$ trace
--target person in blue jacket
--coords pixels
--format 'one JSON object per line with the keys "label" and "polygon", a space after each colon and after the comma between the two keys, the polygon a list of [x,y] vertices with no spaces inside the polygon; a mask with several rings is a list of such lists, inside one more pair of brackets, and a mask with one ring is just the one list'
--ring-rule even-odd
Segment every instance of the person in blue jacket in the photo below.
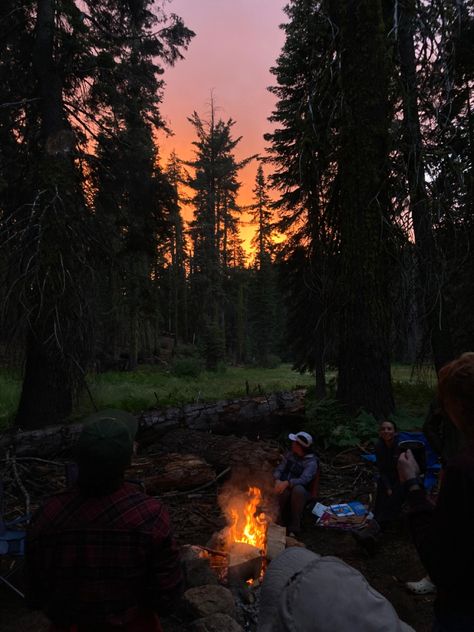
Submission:
{"label": "person in blue jacket", "polygon": [[295,434],[288,434],[291,441],[291,448],[284,456],[283,460],[274,471],[273,475],[275,480],[275,491],[278,495],[280,515],[280,522],[287,523],[288,535],[298,537],[301,531],[301,519],[304,508],[311,495],[310,489],[318,470],[318,460],[313,451],[313,439],[311,435],[303,430]]}

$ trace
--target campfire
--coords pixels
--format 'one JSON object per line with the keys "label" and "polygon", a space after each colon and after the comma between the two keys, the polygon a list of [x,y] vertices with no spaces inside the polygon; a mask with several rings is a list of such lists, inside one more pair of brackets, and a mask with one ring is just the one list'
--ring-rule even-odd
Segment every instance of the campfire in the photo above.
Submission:
{"label": "campfire", "polygon": [[228,579],[230,582],[243,580],[249,582],[253,582],[262,576],[264,571],[266,555],[266,544],[268,524],[268,519],[262,508],[263,499],[261,490],[257,487],[249,487],[247,494],[237,497],[230,501],[229,510],[232,522],[228,528],[226,539],[227,543],[226,547],[229,554]]}
{"label": "campfire", "polygon": [[266,536],[268,525],[266,513],[262,510],[263,502],[262,493],[259,487],[249,487],[247,494],[235,499],[235,504],[231,504],[229,509],[232,521],[229,530],[228,538],[231,546],[235,543],[242,543],[250,545],[265,554],[266,548]]}
{"label": "campfire", "polygon": [[[199,582],[191,585],[201,587],[200,599],[209,592],[213,600],[215,591],[226,589],[233,597],[239,620],[247,630],[254,630],[258,619],[260,599],[260,586],[265,574],[267,563],[288,546],[302,545],[292,538],[286,538],[286,528],[275,524],[276,511],[272,511],[275,499],[272,486],[242,486],[245,479],[242,475],[237,483],[235,479],[227,484],[218,497],[220,507],[226,518],[227,526],[220,531],[214,533],[206,546],[187,545],[185,552],[189,577],[196,577]],[[216,586],[215,575],[221,587]]]}
{"label": "campfire", "polygon": [[[214,533],[207,547],[202,547],[200,556],[207,559],[211,568],[223,584],[234,585],[245,584],[256,587],[263,578],[268,561],[284,549],[288,545],[285,528],[275,524],[269,502],[273,491],[268,490],[266,494],[259,486],[248,486],[244,489],[235,485],[230,485],[219,495],[219,503],[223,512],[227,519],[227,526],[219,532]],[[294,540],[292,545],[298,544]]]}
{"label": "campfire", "polygon": [[203,551],[202,556],[207,558],[211,567],[223,584],[235,584],[246,583],[250,585],[258,585],[264,574],[268,559],[272,558],[275,553],[275,543],[278,539],[278,552],[286,546],[285,528],[275,525],[272,518],[272,513],[265,504],[268,500],[260,488],[256,486],[249,486],[245,491],[231,486],[220,495],[219,502],[227,520],[227,526],[221,531],[213,535],[208,547]]}

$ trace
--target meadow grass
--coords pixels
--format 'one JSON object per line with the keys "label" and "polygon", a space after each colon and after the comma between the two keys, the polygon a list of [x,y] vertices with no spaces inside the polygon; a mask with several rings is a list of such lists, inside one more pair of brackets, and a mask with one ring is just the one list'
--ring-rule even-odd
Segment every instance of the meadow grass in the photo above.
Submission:
{"label": "meadow grass", "polygon": [[[254,395],[310,386],[315,379],[309,374],[302,375],[291,370],[291,365],[287,364],[274,369],[229,367],[225,371],[211,372],[204,371],[197,377],[180,377],[164,372],[159,372],[152,367],[141,367],[133,373],[111,372],[93,376],[89,380],[91,394],[98,408],[117,407],[135,412],[152,407],[178,406],[186,403],[215,401],[245,396],[248,388],[249,394]],[[83,395],[78,405],[76,413],[82,415],[91,409],[90,397]]]}
{"label": "meadow grass", "polygon": [[[98,408],[114,407],[137,412],[153,407],[177,406],[188,403],[235,398],[245,396],[248,390],[251,395],[294,389],[298,387],[312,387],[315,378],[309,373],[301,374],[292,370],[290,364],[283,364],[273,369],[242,367],[231,367],[219,372],[203,372],[197,377],[179,377],[151,366],[140,366],[135,372],[109,372],[89,375],[87,381],[90,394]],[[392,365],[392,373],[397,411],[400,418],[422,418],[432,397],[435,380],[435,371],[427,370],[414,374],[410,365]],[[21,392],[21,377],[19,373],[0,368],[0,427],[5,427],[13,418]],[[72,415],[74,420],[95,410],[86,390],[81,396]],[[328,371],[328,379],[334,378],[336,373]]]}
{"label": "meadow grass", "polygon": [[20,396],[21,388],[21,377],[18,373],[5,369],[0,369],[0,429],[6,427],[12,419],[17,407]]}

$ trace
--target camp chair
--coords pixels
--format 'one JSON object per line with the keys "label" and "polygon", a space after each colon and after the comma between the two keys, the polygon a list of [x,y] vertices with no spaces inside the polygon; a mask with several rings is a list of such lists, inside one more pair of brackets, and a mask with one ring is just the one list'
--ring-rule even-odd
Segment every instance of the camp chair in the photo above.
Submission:
{"label": "camp chair", "polygon": [[[0,581],[6,585],[18,595],[24,598],[24,593],[13,584],[9,580],[18,570],[24,558],[26,531],[18,527],[23,524],[27,524],[30,518],[30,515],[23,515],[11,521],[6,522],[3,518],[4,500],[4,494],[3,483],[0,479],[0,577]],[[8,567],[6,571],[2,572],[2,566]]]}

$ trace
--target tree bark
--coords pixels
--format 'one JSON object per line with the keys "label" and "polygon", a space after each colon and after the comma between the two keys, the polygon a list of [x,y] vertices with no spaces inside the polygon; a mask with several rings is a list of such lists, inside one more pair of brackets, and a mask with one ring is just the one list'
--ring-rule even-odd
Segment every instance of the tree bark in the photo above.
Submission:
{"label": "tree bark", "polygon": [[[37,203],[45,205],[41,219],[42,223],[41,251],[40,274],[45,277],[44,289],[34,288],[32,292],[34,311],[28,318],[30,329],[27,340],[25,372],[19,406],[16,417],[16,425],[25,428],[35,428],[50,423],[57,423],[69,415],[72,409],[73,392],[75,380],[58,341],[54,318],[60,301],[67,305],[67,299],[54,296],[54,288],[46,282],[56,262],[53,254],[63,245],[56,240],[58,233],[54,210],[55,198],[61,197],[62,192],[69,203],[76,187],[72,154],[74,137],[64,115],[61,74],[54,61],[55,23],[55,0],[37,0],[36,38],[33,59],[33,66],[37,81],[39,101],[41,155],[37,167]],[[72,313],[65,317],[75,318]]]}
{"label": "tree bark", "polygon": [[388,214],[384,206],[385,170],[388,157],[389,104],[388,93],[388,65],[385,30],[380,1],[368,0],[351,0],[343,3],[333,2],[333,10],[340,27],[341,79],[343,98],[343,109],[341,125],[340,192],[341,209],[340,276],[340,318],[339,322],[338,399],[355,411],[361,407],[380,419],[394,410],[390,370],[389,344],[390,311],[389,306],[385,241],[390,237],[384,233]]}
{"label": "tree bark", "polygon": [[423,156],[423,145],[418,108],[418,96],[414,34],[414,23],[416,16],[416,8],[413,0],[408,0],[400,5],[400,12],[398,34],[398,43],[402,88],[403,110],[405,134],[405,158],[410,195],[410,210],[412,217],[417,257],[421,298],[420,302],[423,307],[425,326],[431,345],[436,372],[454,357],[454,352],[449,322],[449,318],[441,275],[442,268],[433,231],[433,225],[429,200],[425,182],[425,166]]}
{"label": "tree bark", "polygon": [[[179,428],[184,428],[186,432],[201,431],[227,435],[241,433],[261,434],[265,426],[277,435],[288,418],[296,414],[304,413],[304,398],[306,391],[302,389],[296,391],[275,393],[263,396],[199,404],[188,404],[178,408],[156,409],[142,413],[139,419],[139,432],[138,439],[143,445],[155,442],[157,438]],[[23,432],[19,431],[6,433],[0,439],[0,454],[10,449],[20,456],[52,456],[64,454],[70,451],[82,429],[82,423],[41,427],[39,423],[35,425],[39,429]],[[58,385],[56,391],[62,393]],[[187,452],[191,451],[189,443]]]}

